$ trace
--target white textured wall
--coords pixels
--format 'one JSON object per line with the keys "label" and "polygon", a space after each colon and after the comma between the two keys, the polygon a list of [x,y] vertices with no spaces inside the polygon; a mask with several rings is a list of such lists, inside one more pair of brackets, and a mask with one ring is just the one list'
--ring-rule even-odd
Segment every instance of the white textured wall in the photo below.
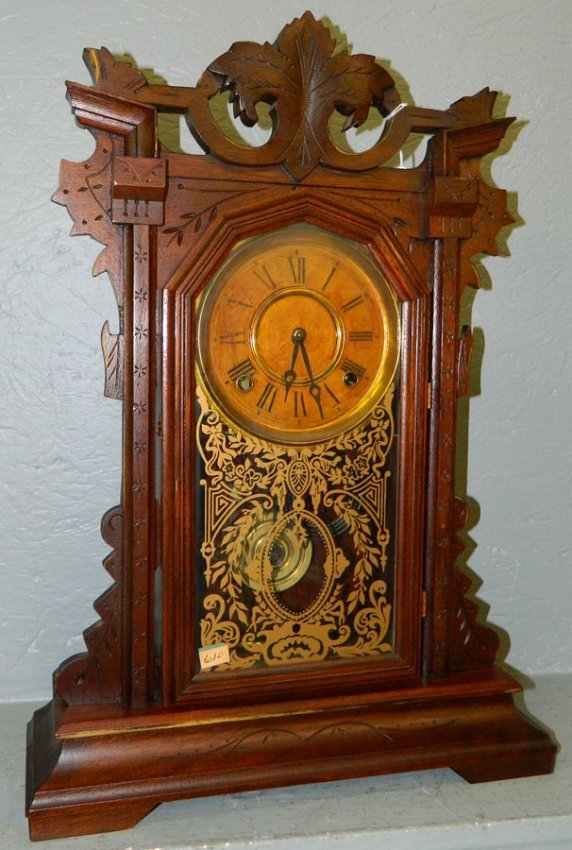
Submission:
{"label": "white textured wall", "polygon": [[[89,270],[99,248],[87,238],[70,240],[68,213],[48,201],[57,184],[59,158],[84,159],[91,149],[91,135],[75,127],[64,93],[64,79],[89,82],[81,59],[82,47],[106,45],[115,53],[129,52],[142,68],[153,68],[172,84],[193,84],[204,67],[236,40],[272,40],[282,25],[311,5],[299,2],[149,0],[25,0],[19,3],[3,0],[0,24],[1,224],[0,497],[0,700],[49,696],[51,672],[64,657],[82,649],[81,630],[96,619],[91,604],[109,582],[100,562],[107,549],[99,538],[99,516],[118,499],[120,472],[120,404],[102,398],[103,371],[99,345],[100,326],[107,317],[116,328],[112,290],[105,276],[91,280]],[[498,185],[517,193],[521,224],[509,235],[510,257],[485,259],[483,290],[476,296],[472,323],[483,330],[485,342],[481,369],[474,382],[481,391],[470,402],[470,459],[466,492],[477,504],[470,566],[482,581],[478,596],[490,606],[489,620],[512,635],[508,662],[526,672],[571,670],[570,604],[572,600],[571,525],[571,302],[570,198],[571,0],[318,0],[310,6],[316,17],[326,15],[346,34],[354,50],[388,59],[418,105],[440,108],[487,85],[510,95],[509,112],[521,120],[511,133],[505,156],[495,159],[491,172]]]}

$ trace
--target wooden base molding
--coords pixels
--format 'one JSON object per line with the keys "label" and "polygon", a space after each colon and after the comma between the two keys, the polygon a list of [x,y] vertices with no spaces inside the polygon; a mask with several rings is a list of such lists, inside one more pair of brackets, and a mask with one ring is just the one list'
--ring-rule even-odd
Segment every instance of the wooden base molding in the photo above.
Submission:
{"label": "wooden base molding", "polygon": [[470,783],[552,772],[556,748],[550,737],[519,712],[512,699],[518,683],[506,676],[490,675],[475,680],[476,696],[463,696],[467,675],[410,689],[407,695],[386,693],[366,696],[352,708],[336,706],[336,700],[325,700],[285,712],[278,706],[260,706],[242,717],[229,714],[203,722],[188,711],[160,717],[143,713],[127,716],[119,711],[115,725],[107,714],[104,730],[94,723],[63,720],[56,731],[54,703],[36,712],[29,726],[27,807],[32,839],[50,839],[132,827],[158,804],[179,799],[396,772],[450,767]]}

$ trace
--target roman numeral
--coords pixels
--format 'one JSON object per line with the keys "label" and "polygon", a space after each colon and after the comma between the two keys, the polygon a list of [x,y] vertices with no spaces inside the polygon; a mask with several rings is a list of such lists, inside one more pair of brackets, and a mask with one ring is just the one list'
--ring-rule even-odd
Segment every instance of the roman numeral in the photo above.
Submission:
{"label": "roman numeral", "polygon": [[231,380],[235,381],[240,377],[244,375],[251,375],[255,372],[255,368],[250,359],[245,359],[228,370],[228,374]]}
{"label": "roman numeral", "polygon": [[350,331],[349,336],[349,341],[357,342],[372,341],[373,337],[373,331]]}
{"label": "roman numeral", "polygon": [[351,360],[346,358],[342,362],[340,367],[345,373],[351,372],[358,376],[359,378],[363,378],[365,372],[365,368]]}
{"label": "roman numeral", "polygon": [[323,290],[321,291],[325,291],[333,276],[337,269],[337,268],[336,264],[332,268],[325,281],[321,288]]}
{"label": "roman numeral", "polygon": [[329,395],[334,400],[335,404],[339,404],[340,403],[338,398],[337,397],[331,389],[325,382],[324,384],[324,388]]}
{"label": "roman numeral", "polygon": [[268,412],[271,412],[276,396],[277,389],[271,383],[267,383],[259,399],[256,404],[257,407],[261,409],[267,408]]}
{"label": "roman numeral", "polygon": [[228,333],[224,334],[219,337],[219,342],[222,344],[239,344],[246,343],[246,331],[238,331],[236,332]]}
{"label": "roman numeral", "polygon": [[295,283],[305,283],[305,257],[301,256],[294,256],[289,258],[290,269],[291,269],[293,279]]}
{"label": "roman numeral", "polygon": [[276,289],[276,285],[266,267],[264,264],[261,268],[261,271],[254,269],[254,274],[265,287],[272,291],[272,290]]}
{"label": "roman numeral", "polygon": [[226,301],[230,304],[240,306],[247,308],[252,308],[255,306],[254,305],[248,302],[233,298],[228,297]]}
{"label": "roman numeral", "polygon": [[305,400],[302,391],[294,391],[294,411],[297,418],[301,416],[307,416],[307,412],[305,404]]}
{"label": "roman numeral", "polygon": [[347,312],[356,307],[360,304],[364,302],[364,296],[360,295],[354,298],[342,306],[341,308],[343,312]]}

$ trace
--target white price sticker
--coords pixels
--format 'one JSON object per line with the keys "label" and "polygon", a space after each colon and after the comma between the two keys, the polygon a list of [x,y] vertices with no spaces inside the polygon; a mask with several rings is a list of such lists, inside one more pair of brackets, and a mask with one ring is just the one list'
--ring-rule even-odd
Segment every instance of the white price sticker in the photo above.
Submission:
{"label": "white price sticker", "polygon": [[206,669],[230,661],[229,650],[227,643],[220,643],[205,647],[199,648],[199,659],[201,669]]}

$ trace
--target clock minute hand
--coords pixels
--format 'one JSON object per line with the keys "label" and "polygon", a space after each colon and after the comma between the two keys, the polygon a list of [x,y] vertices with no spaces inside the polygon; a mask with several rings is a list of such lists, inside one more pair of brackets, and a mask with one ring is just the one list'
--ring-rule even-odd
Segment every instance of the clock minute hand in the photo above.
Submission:
{"label": "clock minute hand", "polygon": [[293,339],[294,343],[290,368],[284,373],[285,395],[285,401],[294,382],[295,382],[297,375],[294,369],[300,345],[300,341],[297,339]]}
{"label": "clock minute hand", "polygon": [[303,359],[310,379],[309,392],[311,396],[317,404],[321,419],[324,419],[321,401],[321,389],[314,379],[313,373],[307,352],[305,346],[303,339],[300,343],[300,347]]}

